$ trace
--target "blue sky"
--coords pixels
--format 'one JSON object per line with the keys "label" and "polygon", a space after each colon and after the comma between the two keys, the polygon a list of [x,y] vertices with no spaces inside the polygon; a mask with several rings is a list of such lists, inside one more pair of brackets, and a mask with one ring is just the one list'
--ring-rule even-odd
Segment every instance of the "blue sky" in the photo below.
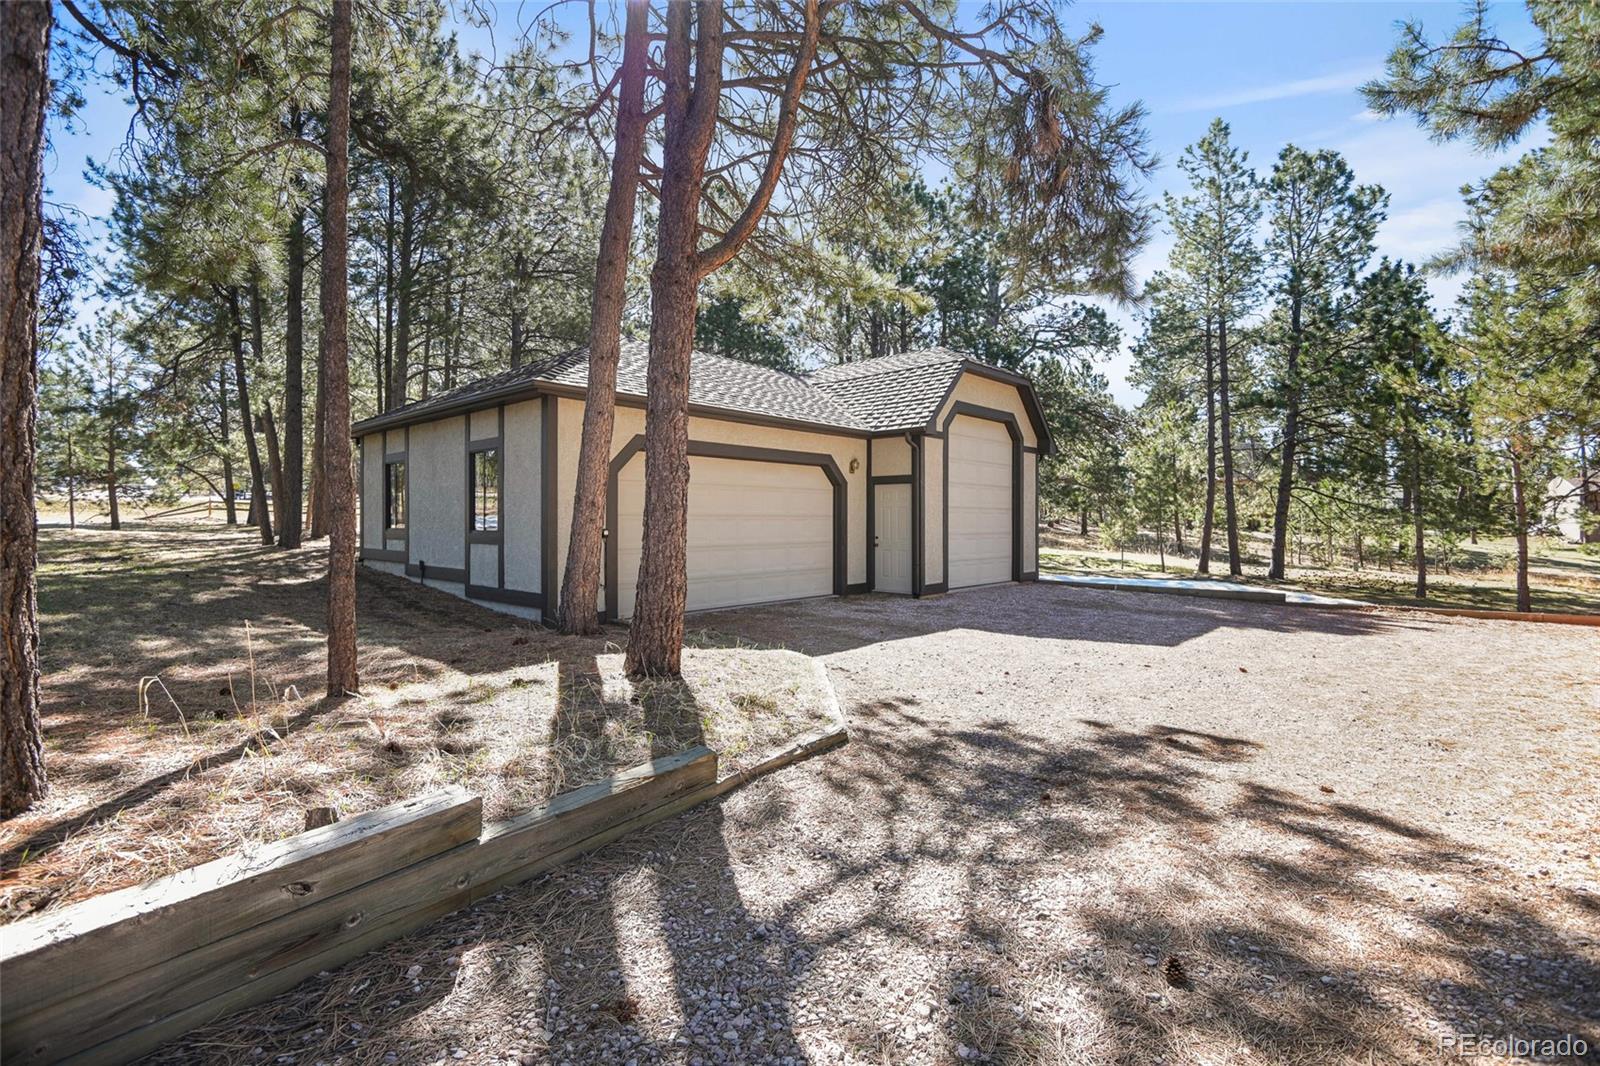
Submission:
{"label": "blue sky", "polygon": [[[1118,101],[1141,99],[1148,108],[1152,147],[1163,161],[1149,188],[1151,198],[1182,190],[1182,176],[1173,165],[1185,146],[1198,138],[1215,115],[1224,118],[1258,170],[1266,173],[1284,143],[1342,151],[1361,181],[1382,184],[1391,194],[1389,217],[1379,234],[1379,253],[1417,262],[1450,245],[1462,215],[1459,187],[1490,174],[1505,159],[1482,155],[1465,144],[1435,144],[1409,120],[1379,120],[1366,113],[1355,86],[1380,72],[1402,19],[1420,20],[1433,36],[1448,33],[1463,15],[1459,3],[1292,3],[1122,2],[1084,0],[1067,13],[1075,27],[1098,21],[1106,33],[1096,52],[1098,73]],[[100,84],[89,85],[89,105],[70,129],[54,126],[46,177],[54,199],[98,218],[109,209],[108,197],[82,179],[86,160],[108,161],[126,132],[129,110],[120,97]],[[1515,45],[1537,37],[1520,2],[1493,7],[1495,27]],[[1139,394],[1125,383],[1128,361],[1126,349],[1104,367],[1119,401],[1135,403]],[[1162,266],[1171,244],[1163,228],[1137,261],[1140,279]],[[1446,311],[1460,287],[1458,278],[1434,279],[1435,302]],[[495,20],[508,29],[527,6],[506,2]],[[1129,308],[1112,309],[1131,339],[1137,325]],[[104,228],[90,224],[87,235],[98,238]]]}
{"label": "blue sky", "polygon": [[[1083,2],[1071,9],[1073,19],[1098,22],[1106,32],[1097,52],[1099,77],[1119,100],[1143,99],[1153,146],[1164,162],[1152,181],[1152,196],[1182,192],[1185,183],[1175,164],[1184,147],[1198,139],[1212,118],[1222,116],[1260,174],[1268,172],[1283,144],[1340,150],[1361,182],[1382,184],[1390,194],[1389,218],[1379,232],[1378,252],[1418,263],[1452,244],[1463,213],[1460,186],[1491,174],[1506,158],[1485,156],[1464,143],[1436,144],[1409,119],[1380,120],[1366,112],[1356,86],[1378,74],[1397,37],[1396,23],[1409,19],[1421,22],[1432,37],[1447,35],[1462,19],[1458,3],[1343,3]],[[1521,3],[1496,5],[1492,10],[1493,25],[1514,45],[1538,39]],[[1172,242],[1163,227],[1137,262],[1141,279],[1163,265]],[[1139,394],[1126,384],[1127,349],[1104,368],[1120,401],[1133,404]],[[1461,286],[1460,278],[1446,277],[1431,281],[1437,307],[1447,312]],[[1113,312],[1130,335],[1138,327],[1126,308]]]}

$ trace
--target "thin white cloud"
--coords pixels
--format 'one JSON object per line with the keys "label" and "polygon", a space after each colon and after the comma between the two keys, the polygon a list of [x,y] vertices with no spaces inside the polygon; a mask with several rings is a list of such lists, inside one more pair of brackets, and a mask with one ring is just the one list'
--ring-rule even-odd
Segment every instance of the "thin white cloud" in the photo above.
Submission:
{"label": "thin white cloud", "polygon": [[1239,106],[1330,93],[1351,91],[1380,74],[1382,69],[1371,65],[1339,72],[1188,99],[1167,110],[1177,113],[1214,111]]}

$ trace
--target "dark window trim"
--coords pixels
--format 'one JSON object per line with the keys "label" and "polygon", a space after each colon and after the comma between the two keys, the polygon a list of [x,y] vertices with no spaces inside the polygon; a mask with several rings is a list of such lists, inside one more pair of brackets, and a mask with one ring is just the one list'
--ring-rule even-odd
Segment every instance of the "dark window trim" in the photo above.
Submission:
{"label": "dark window trim", "polygon": [[946,439],[943,458],[942,519],[943,588],[949,587],[949,472],[950,462],[948,438],[949,428],[955,418],[962,415],[1002,423],[1012,439],[1012,554],[1011,581],[1024,581],[1023,554],[1022,471],[1023,439],[1019,422],[1014,413],[958,400],[946,416],[940,428]]}
{"label": "dark window trim", "polygon": [[[834,458],[830,454],[690,440],[687,449],[689,457],[715,458],[819,467],[833,488],[833,595],[846,595],[848,550],[847,481]],[[620,609],[618,587],[619,563],[615,532],[619,524],[617,480],[621,470],[636,456],[644,452],[645,438],[642,434],[633,437],[618,452],[609,465],[607,479],[606,526],[604,541],[605,619],[613,621],[618,619]]]}
{"label": "dark window trim", "polygon": [[[410,495],[409,490],[409,464],[406,453],[401,453],[384,456],[382,467],[382,537],[383,541],[394,540],[408,540]],[[403,465],[401,511],[402,525],[395,526],[389,525],[391,497],[390,469],[396,465]]]}
{"label": "dark window trim", "polygon": [[[467,512],[466,519],[468,544],[502,544],[504,527],[503,513],[504,505],[502,488],[504,481],[503,449],[499,446],[499,437],[492,441],[470,442],[467,453]],[[477,505],[476,457],[486,452],[494,452],[496,456],[496,528],[492,530],[476,529]]]}

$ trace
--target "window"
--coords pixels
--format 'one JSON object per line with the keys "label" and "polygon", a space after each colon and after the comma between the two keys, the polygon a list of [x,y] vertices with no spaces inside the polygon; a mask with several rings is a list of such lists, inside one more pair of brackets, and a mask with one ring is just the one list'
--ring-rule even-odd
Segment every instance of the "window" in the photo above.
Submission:
{"label": "window", "polygon": [[471,529],[475,532],[496,532],[499,527],[498,449],[486,449],[472,453],[472,490],[473,512]]}
{"label": "window", "polygon": [[384,500],[385,528],[395,530],[404,529],[406,524],[406,464],[404,460],[385,463],[385,481]]}

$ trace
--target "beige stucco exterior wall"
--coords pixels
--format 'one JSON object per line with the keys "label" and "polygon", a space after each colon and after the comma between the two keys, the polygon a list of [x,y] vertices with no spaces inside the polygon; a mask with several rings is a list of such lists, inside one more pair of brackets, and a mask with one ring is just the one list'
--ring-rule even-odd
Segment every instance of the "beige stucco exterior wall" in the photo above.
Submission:
{"label": "beige stucco exterior wall", "polygon": [[981,377],[969,372],[961,377],[951,395],[946,401],[935,420],[935,427],[942,430],[944,423],[955,403],[964,402],[1009,412],[1015,415],[1021,429],[1024,446],[1037,447],[1039,443],[1021,394],[1016,386]]}
{"label": "beige stucco exterior wall", "polygon": [[872,476],[877,477],[908,475],[912,473],[911,447],[903,436],[876,438],[872,440]]}
{"label": "beige stucco exterior wall", "polygon": [[382,549],[382,520],[383,500],[382,483],[383,461],[383,434],[367,434],[361,441],[361,455],[362,467],[359,488],[359,513],[360,547],[370,549]]}
{"label": "beige stucco exterior wall", "polygon": [[465,568],[466,479],[466,418],[459,416],[409,426],[408,475],[408,499],[409,561],[414,564],[424,562],[430,567]]}
{"label": "beige stucco exterior wall", "polygon": [[508,589],[530,592],[541,591],[542,509],[541,400],[532,400],[506,406],[504,456],[502,461],[505,568],[505,582]]}
{"label": "beige stucco exterior wall", "polygon": [[468,416],[469,420],[470,439],[474,441],[489,439],[498,435],[498,407],[474,412]]}

